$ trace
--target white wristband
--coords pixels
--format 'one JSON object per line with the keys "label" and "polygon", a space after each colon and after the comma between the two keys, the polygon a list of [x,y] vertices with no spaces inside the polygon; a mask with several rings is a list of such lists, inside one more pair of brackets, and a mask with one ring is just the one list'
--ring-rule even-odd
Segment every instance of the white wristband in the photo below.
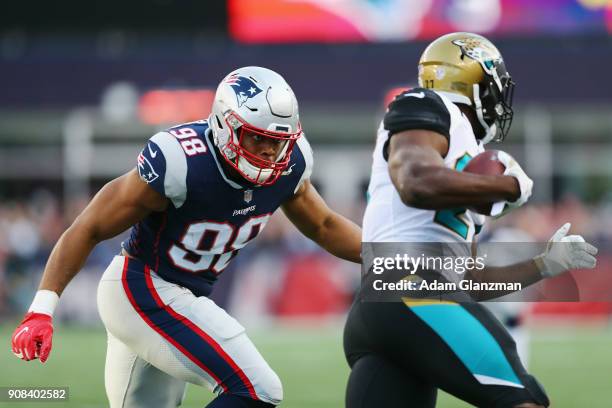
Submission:
{"label": "white wristband", "polygon": [[29,312],[40,313],[52,316],[57,306],[59,300],[59,296],[54,291],[46,290],[38,290],[28,311]]}

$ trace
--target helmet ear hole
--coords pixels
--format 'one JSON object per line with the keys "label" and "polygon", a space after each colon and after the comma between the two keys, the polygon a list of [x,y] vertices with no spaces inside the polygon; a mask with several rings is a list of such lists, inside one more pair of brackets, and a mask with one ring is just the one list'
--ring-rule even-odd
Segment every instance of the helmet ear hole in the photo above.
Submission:
{"label": "helmet ear hole", "polygon": [[215,115],[215,118],[219,127],[219,128],[223,128],[223,126],[218,116],[219,115]]}

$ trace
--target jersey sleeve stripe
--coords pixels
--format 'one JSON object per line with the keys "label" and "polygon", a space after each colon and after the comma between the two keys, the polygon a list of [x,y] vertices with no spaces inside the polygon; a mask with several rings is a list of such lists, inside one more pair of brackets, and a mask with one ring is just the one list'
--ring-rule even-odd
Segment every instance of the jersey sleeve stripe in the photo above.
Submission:
{"label": "jersey sleeve stripe", "polygon": [[295,188],[294,193],[300,188],[304,181],[310,179],[312,171],[313,165],[313,156],[312,149],[309,143],[303,134],[297,141],[297,145],[301,152],[304,158],[305,162],[305,168],[300,179]]}
{"label": "jersey sleeve stripe", "polygon": [[187,162],[185,154],[175,137],[166,132],[159,132],[150,139],[161,149],[166,161],[166,169],[164,181],[164,186],[167,198],[170,198],[176,208],[181,207],[185,202],[187,190]]}

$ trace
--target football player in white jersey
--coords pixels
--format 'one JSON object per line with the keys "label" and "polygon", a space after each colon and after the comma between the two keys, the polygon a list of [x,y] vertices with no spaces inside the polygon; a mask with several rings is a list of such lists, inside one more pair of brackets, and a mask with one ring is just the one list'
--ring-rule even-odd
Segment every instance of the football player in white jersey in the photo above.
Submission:
{"label": "football player in white jersey", "polygon": [[[508,132],[513,117],[512,100],[514,84],[496,47],[484,37],[469,33],[452,33],[436,39],[424,51],[418,65],[419,87],[402,93],[390,104],[378,132],[368,193],[369,199],[363,222],[363,256],[366,263],[367,247],[378,247],[393,252],[409,243],[436,248],[458,244],[469,249],[485,217],[466,209],[495,202],[490,215],[498,215],[525,204],[530,196],[533,183],[513,158],[502,152],[499,156],[505,167],[505,175],[480,175],[461,171],[471,158],[483,151],[485,143],[502,141]],[[536,379],[527,373],[517,356],[515,344],[502,325],[481,305],[475,302],[445,301],[404,297],[395,301],[380,302],[367,297],[367,278],[348,316],[344,339],[345,354],[352,369],[347,388],[346,407],[435,407],[438,388],[479,407],[543,407],[549,404],[547,395]],[[504,267],[486,267],[480,271],[470,270],[464,275],[478,282],[518,282],[524,286],[575,268],[594,268],[597,250],[578,236],[567,236],[570,224],[565,224],[552,238],[544,253],[531,260]],[[434,273],[445,278],[443,271],[432,269],[421,272]],[[364,277],[373,276],[371,270]]]}
{"label": "football player in white jersey", "polygon": [[312,153],[301,128],[296,97],[280,74],[261,67],[243,67],[232,72],[219,83],[209,119],[175,126],[152,137],[138,157],[136,168],[103,187],[57,243],[47,263],[39,289],[27,314],[12,336],[13,353],[21,359],[46,361],[51,350],[53,329],[52,316],[62,291],[80,269],[96,244],[132,227],[131,237],[123,243],[121,255],[114,258],[102,277],[98,290],[98,309],[108,334],[105,385],[110,407],[175,407],[180,405],[187,382],[207,387],[218,394],[208,408],[264,408],[278,405],[283,398],[283,389],[279,378],[248,337],[242,325],[208,298],[216,280],[238,251],[258,235],[274,211],[280,207],[297,228],[332,254],[360,263],[360,227],[328,208],[309,181],[312,165]]}

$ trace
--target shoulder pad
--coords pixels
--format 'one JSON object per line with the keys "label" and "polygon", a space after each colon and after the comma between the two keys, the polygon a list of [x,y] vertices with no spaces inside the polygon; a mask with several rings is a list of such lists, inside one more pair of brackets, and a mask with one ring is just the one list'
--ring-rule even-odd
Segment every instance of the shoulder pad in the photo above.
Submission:
{"label": "shoulder pad", "polygon": [[186,185],[187,169],[187,163],[185,154],[176,138],[167,132],[159,132],[152,137],[140,154],[138,158],[138,170],[140,177],[156,191],[170,199],[175,207],[178,208],[182,206],[186,198],[187,189]]}
{"label": "shoulder pad", "polygon": [[385,129],[389,131],[389,136],[402,131],[408,130],[419,129],[430,130],[439,133],[449,139],[450,135],[451,116],[444,102],[440,96],[431,90],[423,88],[414,88],[398,95],[390,104],[383,121]]}

